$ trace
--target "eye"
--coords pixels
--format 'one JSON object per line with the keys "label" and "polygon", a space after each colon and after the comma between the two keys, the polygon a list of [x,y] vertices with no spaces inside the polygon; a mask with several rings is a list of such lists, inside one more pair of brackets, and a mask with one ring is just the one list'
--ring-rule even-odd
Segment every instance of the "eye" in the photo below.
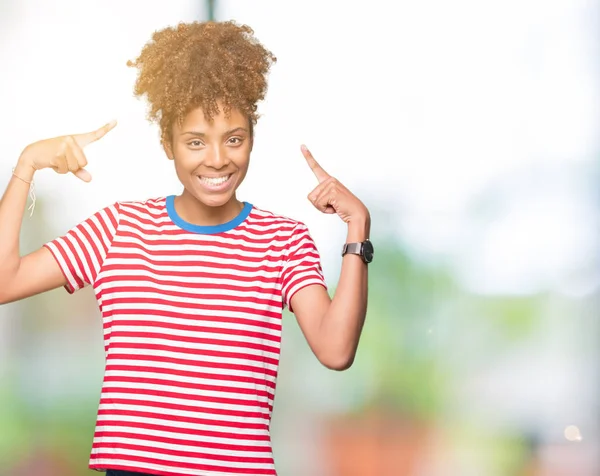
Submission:
{"label": "eye", "polygon": [[228,143],[235,146],[240,145],[243,141],[243,139],[239,137],[232,137],[228,139]]}
{"label": "eye", "polygon": [[192,140],[187,144],[193,147],[201,147],[203,145],[202,141],[198,140]]}

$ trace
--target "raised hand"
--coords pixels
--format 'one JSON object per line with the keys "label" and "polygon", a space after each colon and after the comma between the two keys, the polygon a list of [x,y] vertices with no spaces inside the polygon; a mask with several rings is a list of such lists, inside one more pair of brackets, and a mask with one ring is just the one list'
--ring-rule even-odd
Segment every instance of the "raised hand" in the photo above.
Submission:
{"label": "raised hand", "polygon": [[87,145],[100,139],[116,126],[116,121],[112,121],[98,129],[90,132],[79,134],[62,136],[54,138],[42,140],[31,144],[26,147],[19,158],[17,169],[28,168],[34,171],[49,168],[60,174],[72,173],[81,180],[87,182],[91,181],[91,174],[84,168],[88,163],[83,150]]}
{"label": "raised hand", "polygon": [[301,150],[309,166],[313,172],[319,183],[317,186],[308,196],[309,201],[321,212],[329,214],[336,214],[346,223],[355,223],[362,225],[370,221],[369,211],[363,203],[342,184],[338,180],[331,176],[319,165],[305,145],[302,145]]}

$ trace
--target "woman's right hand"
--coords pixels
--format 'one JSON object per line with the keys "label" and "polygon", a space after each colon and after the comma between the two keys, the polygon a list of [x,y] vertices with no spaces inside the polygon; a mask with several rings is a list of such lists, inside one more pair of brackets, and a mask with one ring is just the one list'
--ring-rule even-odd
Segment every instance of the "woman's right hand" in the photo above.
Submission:
{"label": "woman's right hand", "polygon": [[84,168],[87,164],[87,160],[83,151],[84,147],[100,139],[116,126],[115,120],[92,132],[64,136],[38,141],[27,146],[23,151],[19,159],[15,172],[27,180],[31,180],[35,171],[50,167],[56,172],[60,174],[72,173],[80,179],[86,182],[91,180],[91,174]]}

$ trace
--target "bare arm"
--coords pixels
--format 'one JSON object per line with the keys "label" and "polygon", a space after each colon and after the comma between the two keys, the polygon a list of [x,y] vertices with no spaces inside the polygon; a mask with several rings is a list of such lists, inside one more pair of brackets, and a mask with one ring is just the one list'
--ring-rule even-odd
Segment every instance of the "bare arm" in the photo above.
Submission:
{"label": "bare arm", "polygon": [[24,181],[31,182],[34,178],[34,168],[25,166],[21,163],[17,166],[5,192],[0,203],[0,304],[6,303],[25,298],[66,284],[66,280],[55,260],[47,249],[42,248],[22,258],[20,254],[19,245],[20,231],[30,185]]}
{"label": "bare arm", "polygon": [[[365,319],[367,309],[368,277],[367,264],[357,255],[347,254],[343,259],[340,277],[334,297],[330,299],[325,289],[318,285],[311,285],[297,291],[291,299],[291,306],[302,330],[311,348],[321,363],[331,369],[344,370],[350,367],[353,363]],[[324,213],[338,215],[348,226],[347,243],[362,242],[369,238],[370,230],[370,214],[362,202],[334,178],[328,175],[318,164],[307,149],[303,147],[303,154],[320,183],[309,195],[309,199],[317,209]]]}
{"label": "bare arm", "polygon": [[30,145],[23,151],[0,203],[0,305],[29,297],[67,284],[66,278],[49,250],[42,248],[21,258],[19,246],[19,238],[30,185],[37,170],[45,168],[52,168],[59,173],[70,172],[86,182],[92,178],[84,168],[87,163],[82,148],[86,145],[102,137],[115,126],[113,122],[93,132],[44,140]]}
{"label": "bare arm", "polygon": [[[368,267],[358,255],[346,254],[343,259],[339,282],[332,300],[324,287],[317,285],[308,286],[298,291],[291,299],[292,308],[300,326],[312,350],[322,364],[331,369],[344,370],[351,366],[355,357],[367,310],[368,275]],[[349,228],[347,242],[359,242],[369,238],[369,224],[359,225]]]}

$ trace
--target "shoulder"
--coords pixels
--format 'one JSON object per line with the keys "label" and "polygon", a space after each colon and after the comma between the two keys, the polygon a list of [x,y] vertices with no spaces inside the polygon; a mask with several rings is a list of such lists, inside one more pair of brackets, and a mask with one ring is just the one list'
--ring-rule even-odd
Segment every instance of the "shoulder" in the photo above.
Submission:
{"label": "shoulder", "polygon": [[150,212],[160,212],[164,210],[166,206],[166,197],[160,197],[156,198],[150,198],[145,200],[129,201],[119,201],[114,204],[120,211],[137,212],[145,211]]}
{"label": "shoulder", "polygon": [[159,197],[157,198],[151,198],[143,200],[125,201],[119,201],[114,204],[118,213],[121,218],[148,218],[167,218],[166,203],[166,197]]}
{"label": "shoulder", "polygon": [[159,221],[162,221],[167,218],[167,214],[165,206],[166,198],[163,197],[144,200],[124,201],[118,201],[106,207],[98,213],[110,217],[115,232],[123,225],[127,225],[142,226]]}
{"label": "shoulder", "polygon": [[263,209],[259,207],[253,206],[249,218],[249,225],[257,228],[268,229],[273,231],[277,231],[281,234],[290,237],[300,233],[308,233],[308,228],[303,222],[285,215],[279,214]]}

